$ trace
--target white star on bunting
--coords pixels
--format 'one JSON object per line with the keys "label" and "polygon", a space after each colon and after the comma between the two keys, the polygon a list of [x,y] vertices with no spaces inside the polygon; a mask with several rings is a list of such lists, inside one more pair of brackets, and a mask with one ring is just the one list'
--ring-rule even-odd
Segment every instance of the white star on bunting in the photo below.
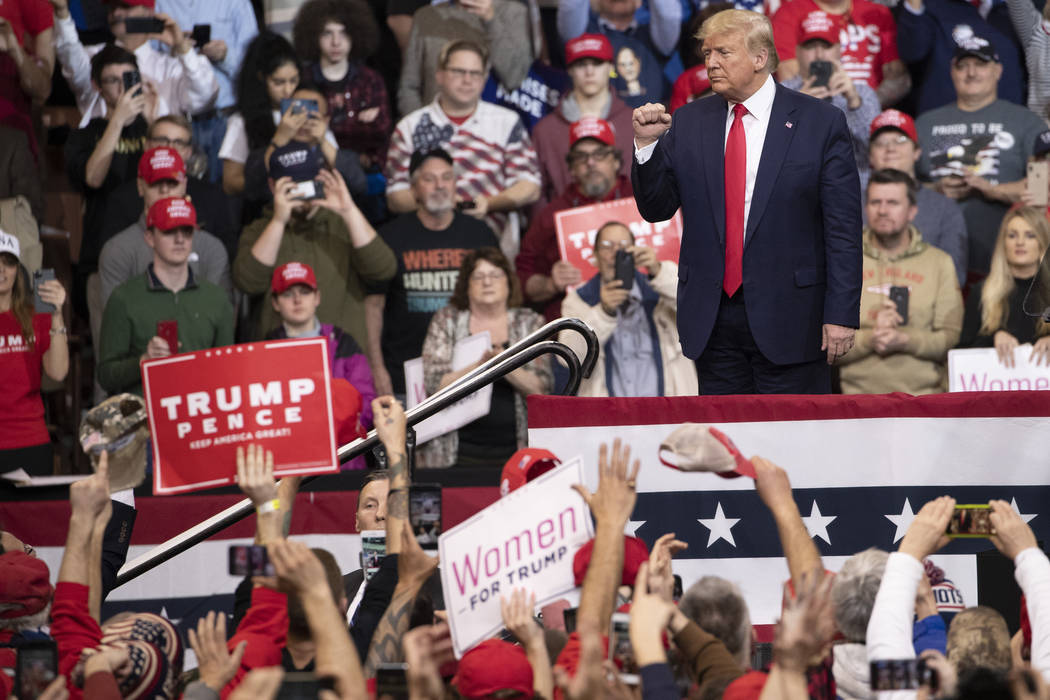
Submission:
{"label": "white star on bunting", "polygon": [[819,537],[830,545],[831,541],[827,529],[828,525],[835,520],[838,516],[824,516],[821,512],[815,500],[813,500],[809,517],[803,515],[802,519],[808,532],[812,538]]}
{"label": "white star on bunting", "polygon": [[714,517],[710,519],[698,519],[698,522],[710,530],[707,548],[720,539],[724,539],[733,546],[736,547],[732,532],[732,527],[736,525],[740,520],[739,518],[726,518],[720,502],[718,502]]}
{"label": "white star on bunting", "polygon": [[896,526],[896,530],[893,542],[895,543],[901,539],[906,533],[911,524],[915,516],[908,498],[905,502],[900,515],[890,514],[883,515],[892,522]]}

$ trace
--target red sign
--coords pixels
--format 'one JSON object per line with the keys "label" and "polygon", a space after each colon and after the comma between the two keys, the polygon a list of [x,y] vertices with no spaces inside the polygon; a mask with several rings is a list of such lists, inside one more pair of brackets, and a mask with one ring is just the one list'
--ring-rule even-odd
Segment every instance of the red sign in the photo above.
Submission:
{"label": "red sign", "polygon": [[571,263],[581,271],[583,280],[589,280],[596,272],[596,265],[592,260],[594,255],[593,246],[597,230],[606,223],[615,221],[625,224],[633,234],[637,245],[653,248],[659,260],[678,262],[683,225],[680,209],[669,221],[654,223],[643,220],[632,197],[560,211],[555,214],[556,233],[561,259]]}
{"label": "red sign", "polygon": [[154,495],[164,495],[234,484],[236,470],[236,447],[258,442],[274,454],[275,476],[314,474],[339,471],[332,417],[331,384],[326,338],[311,338],[236,345],[182,354],[142,363],[144,394],[148,409],[154,460]]}

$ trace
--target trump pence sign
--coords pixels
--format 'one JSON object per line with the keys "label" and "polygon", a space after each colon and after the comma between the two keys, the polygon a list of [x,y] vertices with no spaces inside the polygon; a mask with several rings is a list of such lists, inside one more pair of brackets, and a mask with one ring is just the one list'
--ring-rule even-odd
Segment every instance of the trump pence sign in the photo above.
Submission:
{"label": "trump pence sign", "polygon": [[535,595],[537,606],[556,600],[574,588],[573,559],[577,550],[593,537],[593,525],[588,507],[571,485],[583,483],[583,459],[576,458],[528,483],[445,533],[439,539],[442,582],[455,654],[460,657],[473,646],[491,636],[502,627],[500,597],[519,587]]}
{"label": "trump pence sign", "polygon": [[333,428],[330,373],[326,338],[312,338],[244,344],[193,352],[143,362],[142,374],[153,445],[154,494],[162,495],[232,484],[236,473],[236,447],[256,442],[274,453],[275,476],[302,475],[339,471]]}
{"label": "trump pence sign", "polygon": [[619,222],[627,226],[634,236],[636,245],[654,248],[658,260],[678,263],[683,223],[680,209],[669,221],[654,223],[648,222],[639,214],[634,198],[625,198],[565,210],[555,213],[556,235],[561,259],[570,263],[580,270],[584,282],[594,276],[596,268],[591,260],[594,255],[594,241],[598,229],[608,222]]}

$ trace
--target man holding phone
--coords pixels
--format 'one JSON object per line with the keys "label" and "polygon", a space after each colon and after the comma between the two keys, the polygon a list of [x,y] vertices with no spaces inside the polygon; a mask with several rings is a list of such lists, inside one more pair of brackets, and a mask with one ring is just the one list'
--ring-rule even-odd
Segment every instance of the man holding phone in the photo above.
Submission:
{"label": "man holding phone", "polygon": [[799,41],[795,54],[799,69],[797,74],[782,81],[783,86],[823,100],[829,101],[845,114],[848,129],[852,138],[858,168],[863,174],[868,168],[868,145],[870,126],[881,110],[878,96],[873,88],[863,81],[854,81],[842,66],[840,31],[836,22],[824,12],[812,12],[804,18],[801,24]]}
{"label": "man holding phone", "polygon": [[140,365],[143,360],[165,357],[177,353],[233,344],[233,310],[225,291],[217,286],[196,276],[189,264],[193,237],[197,229],[196,211],[188,200],[177,196],[158,200],[147,213],[145,240],[153,252],[153,259],[146,271],[116,288],[105,307],[102,322],[97,381],[110,394],[126,391],[142,395]]}
{"label": "man holding phone", "polygon": [[[598,273],[582,286],[568,293],[562,304],[562,316],[579,318],[595,330],[601,349],[597,363],[589,378],[584,379],[579,391],[579,396],[659,396],[696,395],[698,386],[695,364],[682,354],[676,323],[678,272],[676,263],[658,260],[654,249],[636,245],[633,235],[624,223],[612,222],[604,225],[596,233],[594,244]],[[569,332],[561,332],[559,341],[568,344],[582,358],[585,352],[582,341]]]}
{"label": "man holding phone", "polygon": [[[154,0],[118,0],[107,4],[109,27],[114,37],[114,44],[135,55],[144,82],[163,102],[172,113],[195,114],[212,106],[220,90],[211,63],[194,48],[193,43],[175,20],[166,14],[154,12]],[[56,38],[55,50],[61,64],[63,73],[73,92],[83,117],[81,127],[96,117],[105,117],[113,107],[103,96],[92,80],[91,59],[108,44],[98,44],[86,47],[81,43],[69,9],[68,0],[50,0],[54,9]],[[170,51],[161,51],[153,47],[153,40],[168,47]]]}
{"label": "man holding phone", "polygon": [[873,172],[867,188],[867,218],[869,223],[863,234],[863,286],[861,300],[861,322],[853,350],[838,361],[843,393],[886,393],[899,391],[918,395],[945,391],[947,383],[947,351],[957,343],[962,328],[963,305],[953,262],[948,254],[926,243],[912,223],[917,211],[914,180],[901,171],[887,169]]}

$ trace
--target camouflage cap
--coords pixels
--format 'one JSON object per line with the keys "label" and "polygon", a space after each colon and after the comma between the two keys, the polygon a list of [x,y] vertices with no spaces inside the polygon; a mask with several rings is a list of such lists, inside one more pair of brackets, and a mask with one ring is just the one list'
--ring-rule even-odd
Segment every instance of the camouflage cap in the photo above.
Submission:
{"label": "camouflage cap", "polygon": [[108,453],[110,492],[136,487],[143,482],[146,465],[146,454],[149,437],[146,406],[142,398],[127,392],[109,398],[90,410],[81,422],[79,433],[80,445],[90,457],[93,468],[97,469],[100,454],[104,451]]}

